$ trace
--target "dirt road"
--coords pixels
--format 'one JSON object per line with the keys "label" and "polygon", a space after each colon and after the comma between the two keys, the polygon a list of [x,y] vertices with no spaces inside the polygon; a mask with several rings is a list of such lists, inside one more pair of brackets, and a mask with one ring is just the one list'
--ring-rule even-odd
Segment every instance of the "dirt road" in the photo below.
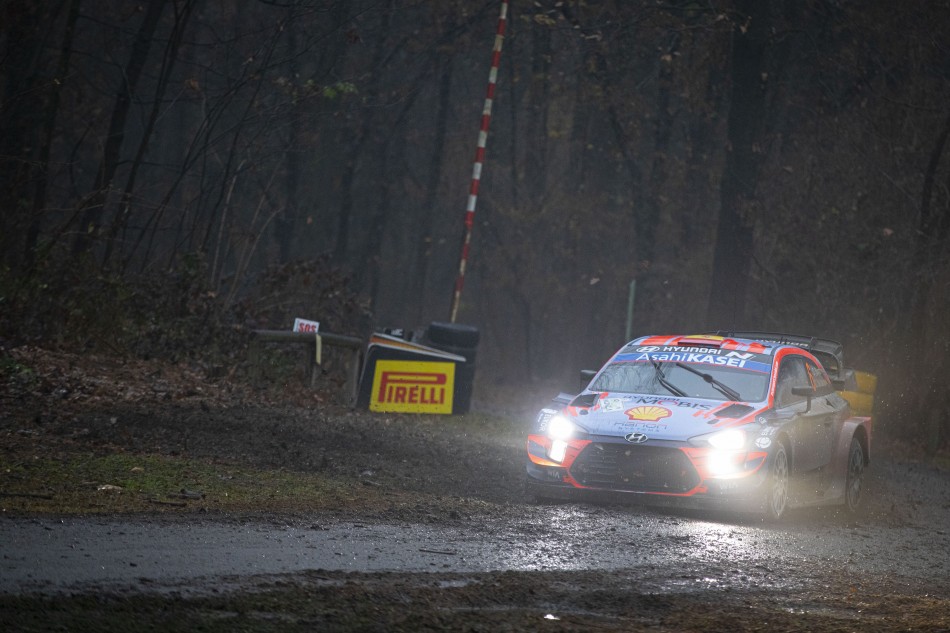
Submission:
{"label": "dirt road", "polygon": [[817,580],[848,575],[856,581],[885,578],[933,588],[946,584],[950,550],[950,513],[945,504],[917,502],[915,506],[904,506],[905,515],[877,514],[886,498],[896,498],[887,481],[916,479],[924,491],[936,491],[943,479],[934,471],[887,464],[880,467],[886,477],[876,485],[877,500],[868,516],[857,522],[835,510],[797,512],[781,526],[763,525],[756,518],[638,507],[574,504],[526,507],[515,502],[485,506],[484,512],[470,513],[463,521],[426,513],[420,521],[381,521],[375,517],[341,519],[330,516],[304,517],[228,517],[8,519],[0,523],[0,592],[83,590],[102,586],[150,589],[212,586],[220,578],[319,570],[373,572],[625,571],[663,590],[748,590],[799,591]]}
{"label": "dirt road", "polygon": [[1,416],[3,447],[47,458],[68,451],[157,453],[324,475],[350,484],[354,497],[373,490],[373,504],[345,503],[315,511],[229,513],[187,510],[179,514],[64,517],[9,514],[0,520],[0,624],[18,623],[25,630],[45,630],[93,617],[93,628],[119,628],[131,611],[137,620],[162,619],[169,610],[212,631],[247,619],[251,630],[269,630],[273,623],[295,622],[301,630],[538,630],[706,630],[716,628],[787,630],[950,630],[950,473],[893,457],[873,461],[866,511],[856,519],[833,509],[793,512],[783,523],[771,526],[752,516],[627,505],[564,504],[530,505],[521,498],[524,426],[534,402],[487,419],[379,416],[332,406],[291,406],[222,402],[200,394],[167,402],[110,398],[71,408],[25,399]]}

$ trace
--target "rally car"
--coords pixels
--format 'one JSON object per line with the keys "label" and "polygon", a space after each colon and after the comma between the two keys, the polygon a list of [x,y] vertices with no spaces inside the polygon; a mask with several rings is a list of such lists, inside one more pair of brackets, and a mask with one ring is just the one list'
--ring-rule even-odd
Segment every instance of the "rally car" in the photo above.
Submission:
{"label": "rally car", "polygon": [[[763,512],[772,519],[780,519],[789,508],[838,503],[855,512],[862,498],[862,479],[870,458],[872,418],[855,415],[848,403],[835,389],[848,389],[849,374],[842,364],[840,346],[832,341],[783,335],[746,333],[749,338],[721,334],[651,336],[635,339],[616,352],[577,396],[562,394],[540,412],[527,438],[527,491],[534,498],[576,498],[601,493],[629,498],[722,505]],[[833,380],[813,350],[834,370]]]}

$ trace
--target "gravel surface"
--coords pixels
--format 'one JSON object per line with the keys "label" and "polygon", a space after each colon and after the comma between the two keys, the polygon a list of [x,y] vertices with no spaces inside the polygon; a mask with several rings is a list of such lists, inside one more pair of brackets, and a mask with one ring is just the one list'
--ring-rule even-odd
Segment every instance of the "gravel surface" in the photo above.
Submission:
{"label": "gravel surface", "polygon": [[[868,483],[867,507],[857,518],[835,508],[799,511],[777,526],[752,516],[639,506],[572,503],[533,506],[522,499],[523,433],[536,401],[492,405],[495,418],[396,416],[353,411],[302,393],[290,403],[163,369],[162,390],[153,390],[155,374],[140,366],[83,367],[52,356],[41,381],[5,390],[0,418],[0,450],[49,458],[75,451],[163,454],[319,474],[349,483],[355,493],[372,489],[382,501],[374,505],[344,503],[317,512],[183,513],[106,516],[40,516],[11,511],[0,522],[0,624],[36,617],[38,631],[64,624],[44,610],[43,596],[101,596],[97,612],[117,620],[111,601],[137,596],[176,596],[173,608],[200,618],[208,595],[269,596],[279,590],[286,600],[271,608],[286,617],[327,630],[365,630],[369,620],[388,630],[444,629],[533,630],[542,624],[556,630],[703,630],[733,626],[746,629],[766,617],[770,630],[907,630],[948,630],[950,614],[950,476],[946,471],[891,455],[878,443]],[[298,590],[309,596],[306,608],[289,595]]]}

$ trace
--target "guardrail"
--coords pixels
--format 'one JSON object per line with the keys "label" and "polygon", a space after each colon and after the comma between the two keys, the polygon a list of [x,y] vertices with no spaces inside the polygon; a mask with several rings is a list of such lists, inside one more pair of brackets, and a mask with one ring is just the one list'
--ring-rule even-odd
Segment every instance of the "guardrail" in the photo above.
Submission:
{"label": "guardrail", "polygon": [[252,330],[248,353],[248,360],[260,376],[261,350],[263,343],[286,343],[305,344],[311,346],[313,352],[309,357],[307,365],[307,378],[312,389],[315,385],[322,359],[322,350],[323,346],[339,347],[349,351],[345,359],[347,377],[344,389],[348,405],[356,404],[361,356],[365,341],[357,337],[324,332],[313,333],[278,330]]}

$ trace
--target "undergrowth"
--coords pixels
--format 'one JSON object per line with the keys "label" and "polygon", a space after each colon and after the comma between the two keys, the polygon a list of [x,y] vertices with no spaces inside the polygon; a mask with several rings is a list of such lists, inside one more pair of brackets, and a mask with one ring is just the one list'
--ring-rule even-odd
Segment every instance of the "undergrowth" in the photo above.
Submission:
{"label": "undergrowth", "polygon": [[[222,366],[234,366],[245,359],[250,332],[255,329],[290,329],[296,316],[320,321],[325,331],[360,336],[367,333],[370,317],[363,301],[349,288],[350,280],[325,257],[273,266],[239,284],[230,278],[213,288],[203,258],[197,254],[180,259],[171,270],[123,274],[100,269],[90,262],[62,264],[50,263],[28,272],[0,268],[0,349],[29,344],[82,353],[102,353],[123,357],[166,360],[170,362],[193,361],[219,372]],[[274,362],[298,364],[296,353],[278,354]],[[16,368],[1,367],[6,376]]]}

